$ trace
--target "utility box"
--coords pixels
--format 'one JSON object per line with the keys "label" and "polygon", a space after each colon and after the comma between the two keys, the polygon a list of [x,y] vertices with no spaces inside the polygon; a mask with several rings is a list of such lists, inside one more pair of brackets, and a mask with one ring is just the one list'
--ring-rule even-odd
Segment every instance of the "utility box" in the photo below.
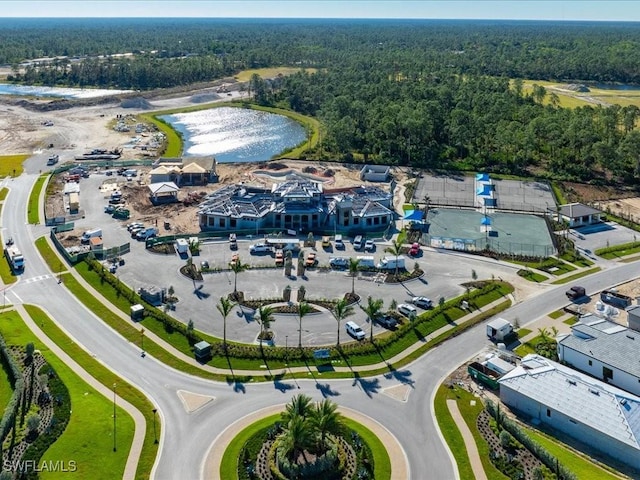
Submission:
{"label": "utility box", "polygon": [[130,315],[131,319],[135,321],[144,319],[143,318],[144,310],[144,306],[139,304],[135,304],[130,307]]}
{"label": "utility box", "polygon": [[141,287],[138,292],[142,299],[150,304],[154,306],[161,306],[164,301],[165,297],[166,289],[161,288],[154,286],[148,286],[144,287]]}
{"label": "utility box", "polygon": [[211,357],[211,346],[208,342],[204,341],[200,341],[194,345],[194,352],[196,360],[201,361],[199,362],[204,362],[208,361]]}

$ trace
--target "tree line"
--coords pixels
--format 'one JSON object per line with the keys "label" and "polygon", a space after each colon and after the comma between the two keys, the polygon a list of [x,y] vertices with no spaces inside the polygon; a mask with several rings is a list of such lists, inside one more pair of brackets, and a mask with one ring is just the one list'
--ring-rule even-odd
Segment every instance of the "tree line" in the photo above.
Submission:
{"label": "tree line", "polygon": [[[301,67],[299,74],[271,79],[253,76],[247,87],[257,103],[282,107],[319,118],[323,124],[322,141],[308,157],[373,162],[433,168],[470,169],[525,175],[535,174],[576,181],[635,183],[640,173],[640,135],[636,129],[637,106],[587,106],[571,110],[560,108],[557,96],[540,85],[525,91],[521,78],[562,81],[640,83],[640,50],[633,23],[361,20],[68,19],[44,20],[0,20],[0,61],[14,65],[11,81],[36,84],[147,89],[181,85],[217,79],[244,69],[285,65]],[[65,56],[52,61],[30,63],[21,74],[17,62],[43,56]]]}

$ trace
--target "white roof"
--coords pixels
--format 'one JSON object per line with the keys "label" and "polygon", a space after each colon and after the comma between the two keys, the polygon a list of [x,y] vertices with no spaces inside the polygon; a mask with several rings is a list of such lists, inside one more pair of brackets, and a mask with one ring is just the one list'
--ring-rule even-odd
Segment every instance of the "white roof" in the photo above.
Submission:
{"label": "white roof", "polygon": [[570,418],[618,441],[640,450],[640,398],[574,370],[535,354],[529,354],[522,360],[521,364],[499,380],[499,384],[523,395]]}
{"label": "white roof", "polygon": [[501,317],[500,317],[493,320],[486,325],[496,330],[499,330],[504,327],[511,324],[509,321]]}
{"label": "white roof", "polygon": [[159,182],[157,183],[153,183],[148,186],[149,189],[153,195],[164,193],[168,193],[175,192],[179,191],[179,187],[173,182]]}

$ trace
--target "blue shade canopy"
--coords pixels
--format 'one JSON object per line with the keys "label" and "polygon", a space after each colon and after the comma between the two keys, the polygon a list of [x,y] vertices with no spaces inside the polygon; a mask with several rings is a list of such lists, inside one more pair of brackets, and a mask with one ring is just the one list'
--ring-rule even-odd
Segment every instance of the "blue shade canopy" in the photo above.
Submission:
{"label": "blue shade canopy", "polygon": [[491,220],[490,218],[485,216],[481,221],[481,225],[491,225]]}
{"label": "blue shade canopy", "polygon": [[419,221],[423,219],[424,217],[424,212],[423,212],[419,210],[409,210],[405,212],[404,220],[410,220]]}
{"label": "blue shade canopy", "polygon": [[493,191],[492,185],[486,184],[483,185],[478,187],[476,193],[476,195],[481,196],[490,196],[492,191]]}
{"label": "blue shade canopy", "polygon": [[480,173],[476,174],[476,180],[479,181],[489,181],[490,179],[489,174],[485,173]]}

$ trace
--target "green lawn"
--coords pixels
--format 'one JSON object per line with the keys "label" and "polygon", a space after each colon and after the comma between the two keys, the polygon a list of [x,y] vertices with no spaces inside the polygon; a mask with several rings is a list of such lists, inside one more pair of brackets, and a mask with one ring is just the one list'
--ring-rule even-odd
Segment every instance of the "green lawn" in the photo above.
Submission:
{"label": "green lawn", "polygon": [[23,154],[17,155],[0,155],[0,179],[7,176],[16,177],[22,174],[23,170],[22,163],[31,155]]}
{"label": "green lawn", "polygon": [[54,251],[50,248],[48,243],[46,237],[41,237],[35,240],[35,245],[41,255],[49,267],[52,272],[57,273],[67,270],[67,266],[65,262],[58,257]]}
{"label": "green lawn", "polygon": [[11,384],[7,368],[4,363],[5,362],[0,362],[0,412],[4,412],[10,400],[13,393],[13,388]]}
{"label": "green lawn", "polygon": [[[42,461],[52,461],[76,462],[78,478],[109,479],[122,477],[133,438],[134,425],[133,420],[123,409],[117,407],[116,439],[117,451],[113,453],[113,404],[111,400],[101,395],[79,377],[35,337],[15,311],[0,312],[0,331],[8,345],[25,345],[31,341],[54,369],[69,391],[73,410],[66,430],[42,457]],[[39,478],[61,478],[65,473],[42,472]]]}
{"label": "green lawn", "polygon": [[[457,401],[458,407],[464,419],[472,433],[486,474],[489,480],[502,480],[507,478],[492,465],[489,458],[489,445],[481,436],[476,426],[476,419],[483,407],[482,402],[467,391],[456,387],[452,389],[440,384],[434,400],[434,410],[441,431],[455,459],[461,479],[475,479],[463,438],[449,411],[446,403],[447,399],[453,399]],[[470,400],[476,400],[476,405],[472,406]]]}
{"label": "green lawn", "polygon": [[564,260],[580,267],[586,267],[593,266],[594,262],[572,251],[568,252],[565,252],[560,258]]}
{"label": "green lawn", "polygon": [[4,187],[0,189],[0,201],[4,201],[6,198],[9,192],[9,189],[5,187]]}
{"label": "green lawn", "polygon": [[539,283],[547,280],[549,278],[537,272],[531,270],[521,269],[516,273],[521,277],[527,280],[532,282]]}
{"label": "green lawn", "polygon": [[526,342],[515,349],[514,352],[521,357],[523,357],[531,353],[536,353],[535,346],[542,340],[542,336],[537,336]]}
{"label": "green lawn", "polygon": [[[2,258],[0,261],[0,278],[5,286],[16,282],[18,278],[14,275],[7,259],[3,252]],[[4,239],[0,234],[0,241],[3,246],[4,244]]]}
{"label": "green lawn", "polygon": [[516,332],[519,339],[524,337],[531,333],[532,331],[532,330],[525,328],[520,328],[522,329],[518,329],[517,332]]}
{"label": "green lawn", "polygon": [[640,242],[637,241],[604,248],[598,249],[593,253],[605,259],[613,260],[630,255],[640,252]]}
{"label": "green lawn", "polygon": [[43,187],[48,178],[49,174],[44,174],[39,176],[34,185],[31,191],[28,202],[27,218],[28,224],[38,224],[40,220],[39,203],[39,198]]}
{"label": "green lawn", "polygon": [[563,323],[569,325],[573,325],[579,321],[579,320],[577,316],[573,316],[563,321]]}
{"label": "green lawn", "polygon": [[561,317],[565,314],[564,310],[558,310],[548,314],[549,317],[553,319],[557,319]]}
{"label": "green lawn", "polygon": [[532,428],[525,428],[529,436],[531,437],[550,452],[554,456],[568,469],[574,473],[578,479],[618,480],[624,477],[613,474],[607,470],[603,469],[588,458],[584,457],[568,448],[560,441],[549,437]]}
{"label": "green lawn", "polygon": [[154,421],[155,420],[158,438],[162,427],[160,417],[154,418],[153,410],[154,406],[143,393],[123,380],[88,353],[66,335],[42,310],[34,306],[24,305],[29,314],[47,336],[75,360],[84,370],[101,383],[110,388],[116,382],[118,395],[126,400],[139,410],[145,418],[146,426],[144,443],[136,472],[136,480],[148,479],[159,447],[155,442]]}
{"label": "green lawn", "polygon": [[565,284],[597,272],[601,270],[601,267],[596,267],[566,277],[555,281],[550,283],[555,284]]}

